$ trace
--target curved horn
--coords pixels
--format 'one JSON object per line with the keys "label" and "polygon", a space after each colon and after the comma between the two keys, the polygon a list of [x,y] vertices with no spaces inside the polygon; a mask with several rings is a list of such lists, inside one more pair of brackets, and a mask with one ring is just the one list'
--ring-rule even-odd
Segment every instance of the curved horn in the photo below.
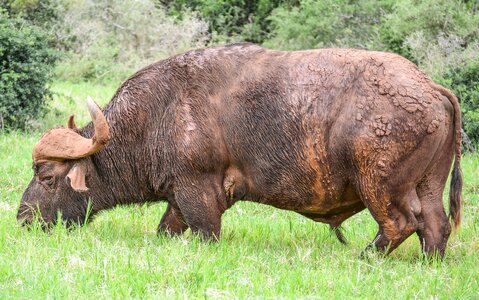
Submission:
{"label": "curved horn", "polygon": [[94,133],[91,139],[82,136],[69,128],[55,128],[48,131],[34,147],[32,155],[35,162],[42,160],[54,160],[77,159],[91,155],[103,149],[109,139],[109,127],[105,117],[100,109],[89,96],[86,101],[92,118],[94,129]]}
{"label": "curved horn", "polygon": [[93,123],[95,131],[93,138],[92,136],[93,144],[101,148],[95,152],[101,150],[105,146],[109,139],[109,128],[108,124],[104,115],[96,103],[92,99],[89,95],[86,100]]}

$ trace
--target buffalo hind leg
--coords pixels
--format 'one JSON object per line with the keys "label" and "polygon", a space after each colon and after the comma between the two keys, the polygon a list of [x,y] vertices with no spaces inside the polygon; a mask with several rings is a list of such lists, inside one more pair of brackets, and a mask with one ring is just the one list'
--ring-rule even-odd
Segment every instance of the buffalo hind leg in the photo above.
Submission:
{"label": "buffalo hind leg", "polygon": [[373,248],[388,255],[413,233],[417,231],[418,226],[418,222],[411,206],[411,201],[417,201],[417,196],[414,190],[402,196],[395,194],[393,200],[390,193],[380,193],[376,191],[372,193],[364,193],[363,197],[366,199],[367,206],[379,226],[379,230],[376,236],[366,250]]}
{"label": "buffalo hind leg", "polygon": [[175,208],[170,204],[168,204],[167,208],[162,218],[158,227],[158,234],[164,233],[171,236],[181,235],[188,227],[188,226],[183,216],[179,210]]}
{"label": "buffalo hind leg", "polygon": [[220,236],[221,224],[221,216],[227,207],[226,202],[226,196],[222,185],[221,178],[216,178],[211,175],[204,175],[197,178],[184,178],[178,181],[175,187],[175,199],[181,212],[184,217],[186,222],[191,229],[193,233],[198,235],[204,240],[218,240]]}
{"label": "buffalo hind leg", "polygon": [[418,218],[419,222],[419,228],[417,232],[422,248],[426,255],[431,256],[438,254],[443,258],[449,236],[451,232],[451,226],[444,210],[442,199],[444,184],[434,182],[427,177],[419,184],[417,189],[421,204],[421,211]]}

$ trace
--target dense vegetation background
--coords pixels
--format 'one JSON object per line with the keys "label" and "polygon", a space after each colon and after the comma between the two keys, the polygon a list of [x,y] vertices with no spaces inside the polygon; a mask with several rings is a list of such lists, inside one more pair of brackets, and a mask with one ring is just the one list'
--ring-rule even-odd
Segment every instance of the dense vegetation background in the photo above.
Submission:
{"label": "dense vegetation background", "polygon": [[117,83],[125,79],[137,69],[149,63],[192,48],[241,41],[258,43],[270,48],[287,50],[326,47],[349,47],[396,52],[411,60],[438,82],[454,90],[461,100],[464,117],[464,128],[471,139],[479,143],[479,0],[257,0],[98,0],[1,0],[0,43],[0,126],[10,128],[24,128],[38,123],[44,100],[49,94],[45,84],[52,80],[111,82]]}

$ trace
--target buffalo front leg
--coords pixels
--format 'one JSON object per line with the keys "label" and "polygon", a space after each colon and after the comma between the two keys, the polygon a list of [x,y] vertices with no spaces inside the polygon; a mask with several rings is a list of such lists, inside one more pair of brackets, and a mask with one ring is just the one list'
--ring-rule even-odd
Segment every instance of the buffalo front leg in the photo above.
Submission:
{"label": "buffalo front leg", "polygon": [[167,208],[162,218],[158,227],[158,234],[166,234],[172,236],[181,235],[188,227],[188,226],[183,216],[179,210],[175,208],[170,204],[168,204]]}
{"label": "buffalo front leg", "polygon": [[178,181],[175,187],[175,199],[181,212],[184,217],[187,224],[191,229],[194,234],[198,234],[203,240],[218,240],[220,235],[221,225],[221,217],[223,212],[227,209],[225,192],[222,186],[221,179],[210,175],[205,175],[198,178],[184,178]]}

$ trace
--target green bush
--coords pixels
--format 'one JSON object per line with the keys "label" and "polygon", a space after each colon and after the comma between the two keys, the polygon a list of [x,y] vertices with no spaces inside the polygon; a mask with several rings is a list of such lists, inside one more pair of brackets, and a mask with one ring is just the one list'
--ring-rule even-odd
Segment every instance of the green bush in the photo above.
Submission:
{"label": "green bush", "polygon": [[461,108],[463,115],[463,127],[469,138],[477,145],[479,142],[479,57],[476,57],[476,59],[463,66],[458,66],[446,73],[443,79],[439,80],[443,84],[453,89],[455,93],[460,100],[461,104]]}
{"label": "green bush", "polygon": [[168,8],[169,14],[181,18],[184,14],[190,10],[197,12],[204,19],[208,21],[209,25],[209,31],[212,35],[212,43],[220,43],[236,41],[246,41],[258,43],[262,43],[269,33],[271,20],[268,17],[274,9],[281,5],[291,6],[297,4],[297,0],[198,0],[161,0],[160,2]]}
{"label": "green bush", "polygon": [[57,15],[59,12],[58,8],[58,4],[63,0],[0,0],[2,6],[11,18],[20,18],[27,21],[32,24],[38,26],[47,26],[51,27],[57,19]]}
{"label": "green bush", "polygon": [[269,18],[272,27],[270,37],[264,44],[269,47],[290,50],[294,50],[327,47],[343,47],[370,48],[376,38],[379,24],[383,15],[390,11],[393,1],[389,0],[366,0],[360,1],[338,0],[302,0],[299,6],[292,7],[282,6],[275,9]]}
{"label": "green bush", "polygon": [[8,129],[25,129],[29,121],[36,119],[42,113],[45,100],[50,94],[47,85],[51,77],[53,67],[57,57],[55,52],[51,47],[51,39],[42,30],[19,19],[11,19],[4,13],[0,12],[0,127]]}
{"label": "green bush", "polygon": [[63,7],[64,11],[58,18],[56,26],[57,47],[63,52],[64,56],[57,69],[56,76],[60,79],[70,81],[80,81],[117,82],[125,79],[138,69],[148,64],[189,49],[203,47],[208,37],[207,28],[207,23],[196,17],[195,13],[185,12],[181,19],[168,15],[163,7],[155,5],[154,0],[117,0],[113,3],[109,0],[86,0],[82,1],[74,1]]}
{"label": "green bush", "polygon": [[[395,2],[391,12],[384,16],[378,35],[377,47],[400,54],[420,65],[429,60],[438,60],[456,50],[467,45],[477,39],[479,22],[479,17],[470,7],[460,0],[403,0]],[[444,66],[438,67],[432,66],[432,69],[426,70],[431,75],[436,75],[431,73]]]}

